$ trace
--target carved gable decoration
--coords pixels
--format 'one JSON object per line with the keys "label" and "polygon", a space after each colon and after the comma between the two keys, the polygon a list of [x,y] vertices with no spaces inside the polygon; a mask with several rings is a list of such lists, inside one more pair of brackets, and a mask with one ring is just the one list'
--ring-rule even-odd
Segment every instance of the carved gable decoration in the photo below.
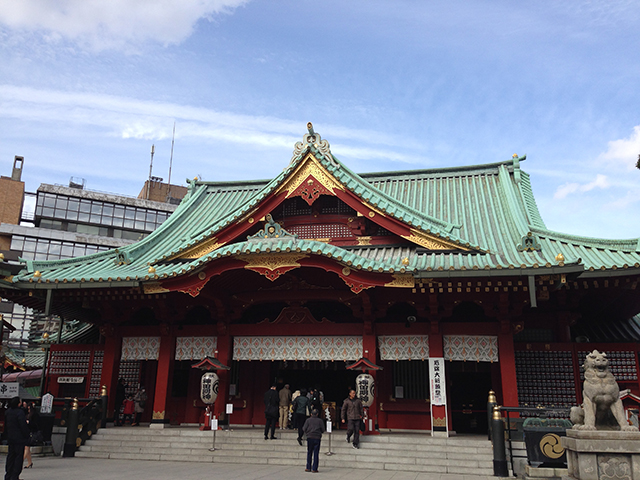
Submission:
{"label": "carved gable decoration", "polygon": [[318,199],[320,195],[328,195],[335,196],[335,191],[340,190],[344,191],[342,184],[338,182],[312,154],[309,154],[300,164],[295,170],[293,174],[279,187],[278,192],[287,191],[286,198],[290,198],[299,196],[311,206]]}
{"label": "carved gable decoration", "polygon": [[299,261],[304,258],[308,258],[308,255],[299,253],[267,253],[263,254],[238,255],[237,259],[247,263],[244,268],[259,273],[272,281],[276,280],[281,275],[289,271],[300,267]]}
{"label": "carved gable decoration", "polygon": [[266,220],[264,228],[260,230],[255,234],[247,237],[247,240],[252,241],[263,241],[266,239],[277,239],[279,240],[284,238],[295,239],[297,238],[297,235],[292,234],[287,231],[281,227],[278,223],[274,221],[271,214],[267,214],[265,217]]}
{"label": "carved gable decoration", "polygon": [[275,320],[271,322],[268,318],[259,323],[282,324],[315,324],[334,323],[325,318],[320,321],[316,320],[312,313],[311,313],[307,307],[294,306],[282,308],[283,309]]}
{"label": "carved gable decoration", "polygon": [[517,250],[521,252],[524,251],[528,252],[539,251],[542,249],[541,245],[538,240],[536,236],[534,236],[532,232],[528,232],[527,235],[523,236],[521,242],[517,247]]}

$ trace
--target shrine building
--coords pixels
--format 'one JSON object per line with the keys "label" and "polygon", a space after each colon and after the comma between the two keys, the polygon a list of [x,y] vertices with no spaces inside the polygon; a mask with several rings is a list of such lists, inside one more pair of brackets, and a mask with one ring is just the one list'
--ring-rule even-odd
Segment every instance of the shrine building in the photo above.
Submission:
{"label": "shrine building", "polygon": [[[298,388],[319,387],[328,402],[341,403],[363,369],[375,378],[375,398],[367,413],[374,430],[445,430],[461,432],[486,432],[486,403],[489,390],[495,390],[500,405],[574,405],[581,401],[580,366],[585,352],[598,348],[608,353],[621,386],[640,395],[637,372],[640,331],[639,319],[640,240],[603,240],[548,231],[537,209],[528,174],[520,168],[525,156],[483,165],[435,169],[356,174],[331,153],[329,143],[309,126],[286,168],[275,179],[225,182],[189,181],[188,193],[167,220],[139,242],[81,257],[47,261],[25,260],[19,273],[0,275],[0,296],[29,308],[98,326],[101,336],[98,344],[51,345],[46,390],[57,396],[88,396],[89,385],[100,383],[113,393],[119,376],[132,385],[145,384],[149,397],[144,420],[157,424],[192,424],[202,422],[204,406],[200,398],[201,371],[190,367],[209,355],[231,369],[219,371],[220,384],[214,412],[224,420],[225,404],[233,404],[232,424],[264,425],[263,394],[273,382]],[[430,405],[429,358],[443,359],[446,405]],[[58,382],[59,377],[84,377],[76,382]],[[359,360],[362,370],[348,369]],[[115,399],[110,395],[111,417]]]}

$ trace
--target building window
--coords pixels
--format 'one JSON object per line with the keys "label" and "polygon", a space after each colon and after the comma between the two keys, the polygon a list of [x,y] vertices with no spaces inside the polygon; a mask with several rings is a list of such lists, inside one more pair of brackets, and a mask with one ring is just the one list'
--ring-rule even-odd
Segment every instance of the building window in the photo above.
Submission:
{"label": "building window", "polygon": [[393,362],[393,377],[394,387],[403,386],[403,399],[424,400],[430,398],[429,389],[429,370],[428,361],[414,361],[402,360]]}

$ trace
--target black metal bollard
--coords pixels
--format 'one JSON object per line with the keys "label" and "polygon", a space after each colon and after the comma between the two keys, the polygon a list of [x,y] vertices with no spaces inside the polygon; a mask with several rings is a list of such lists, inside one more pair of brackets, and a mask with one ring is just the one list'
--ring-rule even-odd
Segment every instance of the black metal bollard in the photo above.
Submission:
{"label": "black metal bollard", "polygon": [[[101,387],[101,416],[100,427],[106,428],[107,424],[107,419],[108,397],[106,384]],[[117,412],[115,414],[117,417]]]}
{"label": "black metal bollard", "polygon": [[64,447],[63,450],[63,457],[74,457],[77,446],[78,433],[79,415],[79,408],[78,399],[74,397],[71,409],[69,412],[67,423],[66,425],[67,429]]}
{"label": "black metal bollard", "polygon": [[496,406],[497,402],[494,390],[490,390],[489,392],[487,404],[487,409],[488,431],[488,440],[492,440],[492,423],[493,407]]}
{"label": "black metal bollard", "polygon": [[494,476],[503,477],[507,477],[509,476],[505,445],[504,430],[504,423],[500,411],[500,407],[496,405],[493,409],[492,422],[493,455]]}

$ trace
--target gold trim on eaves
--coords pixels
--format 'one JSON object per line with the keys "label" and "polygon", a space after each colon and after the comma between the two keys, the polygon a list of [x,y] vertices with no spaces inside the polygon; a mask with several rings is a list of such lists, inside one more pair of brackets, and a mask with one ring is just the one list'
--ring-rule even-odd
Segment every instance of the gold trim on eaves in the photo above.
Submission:
{"label": "gold trim on eaves", "polygon": [[213,237],[185,250],[184,251],[170,257],[166,260],[172,260],[177,258],[194,259],[201,258],[201,257],[210,253],[225,245],[226,242],[218,242],[217,237]]}
{"label": "gold trim on eaves", "polygon": [[432,250],[458,250],[469,251],[470,249],[449,241],[443,240],[440,238],[427,234],[421,232],[411,228],[411,235],[402,235],[402,237],[425,248]]}
{"label": "gold trim on eaves", "polygon": [[409,274],[394,274],[393,276],[394,280],[390,282],[385,284],[386,287],[413,288],[415,287],[415,279],[413,275]]}
{"label": "gold trim on eaves", "polygon": [[237,255],[237,259],[247,263],[244,268],[246,269],[259,268],[263,268],[272,271],[282,267],[300,267],[299,260],[309,257],[305,254],[295,253],[276,253],[274,254],[263,254],[241,255]]}
{"label": "gold trim on eaves", "polygon": [[166,293],[171,291],[161,286],[162,285],[158,282],[152,282],[150,283],[145,283],[141,286],[143,286],[143,292],[146,294],[153,294]]}

